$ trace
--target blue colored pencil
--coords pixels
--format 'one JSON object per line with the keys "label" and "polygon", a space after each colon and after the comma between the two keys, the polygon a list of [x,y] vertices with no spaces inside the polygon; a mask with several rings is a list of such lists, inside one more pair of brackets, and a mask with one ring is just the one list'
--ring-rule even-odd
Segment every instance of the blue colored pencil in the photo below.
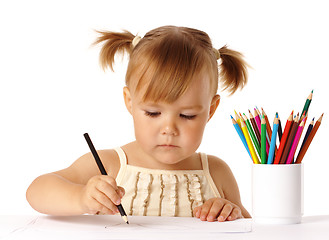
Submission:
{"label": "blue colored pencil", "polygon": [[250,157],[251,158],[252,158],[247,144],[246,140],[240,127],[233,117],[231,116],[232,121],[233,125],[235,128],[239,136],[247,151]]}
{"label": "blue colored pencil", "polygon": [[278,114],[276,114],[273,125],[273,129],[272,133],[270,146],[268,158],[267,164],[272,164],[273,162],[274,155],[276,146],[276,140],[278,129],[279,123],[278,118]]}

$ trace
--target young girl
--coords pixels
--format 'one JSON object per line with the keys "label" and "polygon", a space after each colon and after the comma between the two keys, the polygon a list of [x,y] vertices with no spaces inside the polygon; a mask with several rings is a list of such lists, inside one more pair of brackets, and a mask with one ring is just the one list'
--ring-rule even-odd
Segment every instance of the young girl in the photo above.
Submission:
{"label": "young girl", "polygon": [[[247,66],[240,53],[229,49],[225,46],[218,50],[213,48],[210,38],[206,33],[192,28],[169,26],[164,26],[150,31],[142,38],[127,31],[122,33],[112,32],[101,32],[96,44],[103,43],[100,56],[101,64],[104,69],[109,67],[113,70],[114,57],[118,53],[130,53],[130,58],[126,75],[126,86],[123,90],[125,105],[133,118],[136,140],[118,148],[98,151],[108,175],[101,175],[91,153],[85,154],[66,169],[43,175],[34,180],[27,191],[27,199],[32,207],[39,212],[54,215],[97,214],[118,214],[117,205],[121,203],[128,215],[167,216],[197,217],[204,221],[219,221],[232,220],[250,216],[241,203],[237,183],[228,165],[222,160],[216,157],[196,152],[201,142],[205,126],[215,112],[220,101],[220,97],[217,93],[219,76],[224,87],[232,93],[244,86],[247,80]],[[216,61],[221,60],[220,67]]]}

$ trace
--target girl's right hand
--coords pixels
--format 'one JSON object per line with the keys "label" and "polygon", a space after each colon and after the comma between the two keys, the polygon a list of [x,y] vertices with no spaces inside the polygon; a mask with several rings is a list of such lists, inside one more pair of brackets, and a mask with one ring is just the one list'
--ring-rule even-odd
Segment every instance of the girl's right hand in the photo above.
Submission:
{"label": "girl's right hand", "polygon": [[80,201],[81,207],[84,213],[91,214],[107,214],[112,215],[118,213],[117,205],[121,204],[121,199],[124,195],[125,191],[122,187],[118,187],[114,178],[107,175],[98,175],[89,179],[86,185],[82,189],[80,197]]}

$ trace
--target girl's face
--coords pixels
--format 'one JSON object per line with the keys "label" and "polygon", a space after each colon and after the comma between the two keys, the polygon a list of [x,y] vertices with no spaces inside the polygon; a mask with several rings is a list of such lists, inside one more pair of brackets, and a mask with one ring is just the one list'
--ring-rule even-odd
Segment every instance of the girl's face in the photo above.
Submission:
{"label": "girl's face", "polygon": [[206,74],[202,74],[193,80],[192,84],[184,94],[172,103],[145,101],[142,100],[143,94],[143,90],[136,92],[131,91],[126,87],[124,91],[125,102],[128,110],[133,116],[136,140],[138,144],[145,153],[156,160],[161,165],[166,164],[173,165],[178,163],[195,153],[201,142],[205,126],[214,113],[219,103],[219,96],[211,96],[209,78]]}

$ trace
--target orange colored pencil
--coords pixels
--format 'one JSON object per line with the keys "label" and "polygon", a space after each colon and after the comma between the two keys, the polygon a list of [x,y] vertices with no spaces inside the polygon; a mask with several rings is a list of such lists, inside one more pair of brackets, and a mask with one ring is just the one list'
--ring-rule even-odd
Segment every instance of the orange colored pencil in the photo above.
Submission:
{"label": "orange colored pencil", "polygon": [[287,120],[283,133],[282,138],[280,142],[279,148],[275,157],[274,164],[279,164],[284,148],[285,147],[287,138],[288,138],[292,123],[293,117],[293,110]]}
{"label": "orange colored pencil", "polygon": [[316,122],[312,130],[303,147],[300,151],[300,153],[299,153],[295,163],[301,163],[305,154],[309,147],[319,127],[322,121],[323,115],[325,114],[322,114],[318,120]]}

